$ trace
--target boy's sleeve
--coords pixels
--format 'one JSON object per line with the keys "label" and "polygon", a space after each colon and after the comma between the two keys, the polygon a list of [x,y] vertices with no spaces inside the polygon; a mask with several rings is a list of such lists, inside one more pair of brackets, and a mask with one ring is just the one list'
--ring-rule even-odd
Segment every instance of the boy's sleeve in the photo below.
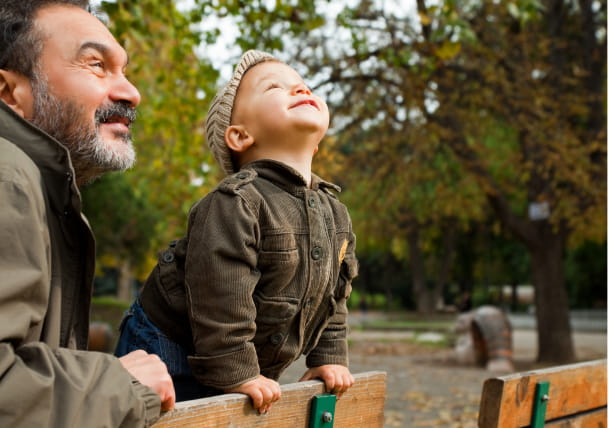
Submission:
{"label": "boy's sleeve", "polygon": [[256,378],[260,373],[256,351],[252,342],[256,332],[256,307],[252,296],[261,274],[257,269],[257,246],[259,233],[257,217],[244,199],[234,193],[215,191],[202,200],[192,211],[189,221],[189,236],[185,272],[187,302],[193,335],[195,355],[188,358],[194,374],[201,383],[223,390],[229,389]]}
{"label": "boy's sleeve", "polygon": [[350,221],[349,232],[350,237],[344,259],[341,263],[335,295],[336,309],[335,313],[331,318],[327,326],[321,335],[317,345],[307,356],[306,361],[307,367],[316,367],[324,365],[332,364],[348,366],[347,323],[347,299],[351,293],[351,282],[357,275],[358,265],[355,253],[356,238],[352,231]]}

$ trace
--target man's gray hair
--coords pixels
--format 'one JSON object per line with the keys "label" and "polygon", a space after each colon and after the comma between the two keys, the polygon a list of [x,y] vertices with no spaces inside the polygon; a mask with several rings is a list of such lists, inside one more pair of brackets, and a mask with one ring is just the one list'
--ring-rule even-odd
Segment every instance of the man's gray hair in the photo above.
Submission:
{"label": "man's gray hair", "polygon": [[42,8],[54,5],[69,5],[78,7],[91,12],[89,0],[0,0],[0,69],[15,71],[31,79],[36,71],[36,66],[42,47],[42,34],[35,30],[34,22],[38,11]]}

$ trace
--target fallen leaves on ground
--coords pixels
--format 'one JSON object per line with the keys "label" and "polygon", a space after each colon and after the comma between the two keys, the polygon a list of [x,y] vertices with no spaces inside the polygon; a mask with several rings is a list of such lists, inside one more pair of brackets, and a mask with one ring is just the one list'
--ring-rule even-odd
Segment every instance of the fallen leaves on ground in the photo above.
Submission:
{"label": "fallen leaves on ground", "polygon": [[452,428],[477,428],[477,422],[481,385],[488,374],[483,370],[470,367],[458,366],[449,356],[451,350],[405,341],[390,341],[384,342],[363,341],[350,343],[350,357],[357,366],[365,366],[369,369],[379,369],[388,372],[386,406],[384,416],[384,428],[431,428],[435,427]]}

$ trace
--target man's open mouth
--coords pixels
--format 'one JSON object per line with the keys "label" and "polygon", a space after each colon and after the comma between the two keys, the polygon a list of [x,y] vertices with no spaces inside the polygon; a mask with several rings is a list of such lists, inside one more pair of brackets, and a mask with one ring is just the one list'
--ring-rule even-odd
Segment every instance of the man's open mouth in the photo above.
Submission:
{"label": "man's open mouth", "polygon": [[102,124],[120,124],[129,128],[136,118],[136,113],[135,109],[125,103],[117,102],[103,107],[97,110],[95,116],[97,123]]}
{"label": "man's open mouth", "polygon": [[111,116],[107,118],[101,118],[103,119],[99,122],[102,123],[108,124],[112,124],[116,123],[125,125],[126,127],[130,127],[132,122],[133,121],[129,118],[124,116]]}

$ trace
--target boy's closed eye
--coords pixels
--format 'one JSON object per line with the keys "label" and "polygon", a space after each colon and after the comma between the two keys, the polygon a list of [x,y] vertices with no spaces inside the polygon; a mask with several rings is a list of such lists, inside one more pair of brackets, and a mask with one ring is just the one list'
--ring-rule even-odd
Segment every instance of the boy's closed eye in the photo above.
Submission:
{"label": "boy's closed eye", "polygon": [[270,90],[278,88],[282,88],[281,87],[278,83],[274,82],[270,82],[272,83],[269,83],[266,90]]}

